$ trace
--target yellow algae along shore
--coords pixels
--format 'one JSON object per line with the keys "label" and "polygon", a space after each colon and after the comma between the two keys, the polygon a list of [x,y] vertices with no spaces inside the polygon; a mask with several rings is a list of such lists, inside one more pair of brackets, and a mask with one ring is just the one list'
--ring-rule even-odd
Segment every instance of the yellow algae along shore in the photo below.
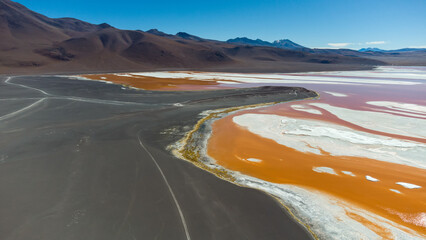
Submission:
{"label": "yellow algae along shore", "polygon": [[[179,72],[142,73],[124,76],[129,80],[131,75],[153,80],[160,78],[163,86],[141,87],[153,90],[168,90],[181,83],[175,90],[195,90],[228,88],[267,85],[301,86],[320,92],[321,98],[244,110],[237,108],[214,111],[201,120],[180,144],[180,157],[193,161],[197,165],[239,185],[260,189],[279,198],[292,213],[308,227],[315,237],[322,239],[424,239],[426,235],[426,111],[425,92],[426,68],[383,67],[372,71],[337,72],[287,74],[246,74]],[[108,75],[97,79],[110,81],[112,77]],[[199,128],[200,124],[208,127]],[[196,133],[201,129],[206,132]]]}

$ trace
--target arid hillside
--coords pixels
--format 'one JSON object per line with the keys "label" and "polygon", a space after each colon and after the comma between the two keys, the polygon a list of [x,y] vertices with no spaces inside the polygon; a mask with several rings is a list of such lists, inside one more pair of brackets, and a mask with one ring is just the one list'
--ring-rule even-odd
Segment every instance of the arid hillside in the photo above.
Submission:
{"label": "arid hillside", "polygon": [[[0,73],[7,74],[92,72],[104,72],[135,71],[173,69],[189,69],[217,71],[263,72],[317,71],[326,70],[366,69],[376,65],[387,65],[387,56],[373,56],[369,53],[355,54],[336,51],[320,51],[307,49],[295,50],[264,46],[253,46],[205,39],[182,32],[175,35],[167,34],[154,29],[147,32],[117,29],[105,23],[97,25],[71,18],[62,18],[52,19],[32,11],[20,4],[9,0],[0,0],[0,34],[3,38],[0,42]],[[411,58],[401,59],[401,63],[412,63]],[[393,56],[394,62],[398,62],[397,56]]]}

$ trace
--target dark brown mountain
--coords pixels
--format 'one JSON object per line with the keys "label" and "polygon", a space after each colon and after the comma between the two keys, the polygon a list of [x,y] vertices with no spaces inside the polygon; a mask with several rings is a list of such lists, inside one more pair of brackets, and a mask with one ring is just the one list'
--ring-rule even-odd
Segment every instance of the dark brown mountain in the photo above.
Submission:
{"label": "dark brown mountain", "polygon": [[[18,3],[7,0],[0,0],[0,35],[3,39],[0,42],[0,65],[12,68],[17,67],[40,66],[45,64],[40,55],[50,55],[43,49],[50,46],[56,42],[60,42],[75,37],[83,36],[88,33],[101,30],[107,28],[112,28],[107,24],[94,25],[86,22],[71,18],[64,18],[52,19],[32,11]],[[52,55],[61,55],[60,50],[58,53],[52,52]],[[59,56],[56,58],[61,59]]]}
{"label": "dark brown mountain", "polygon": [[144,32],[117,29],[107,24],[92,24],[72,18],[49,18],[28,9],[22,5],[8,0],[0,0],[0,35],[2,39],[0,43],[0,73],[48,73],[138,71],[160,69],[190,69],[223,71],[262,72],[272,71],[274,72],[358,69],[368,68],[372,66],[387,64],[384,62],[355,55],[351,56],[334,52],[318,52],[300,51],[261,46],[241,46],[202,38],[186,33],[181,32],[175,35],[166,34],[155,29]]}

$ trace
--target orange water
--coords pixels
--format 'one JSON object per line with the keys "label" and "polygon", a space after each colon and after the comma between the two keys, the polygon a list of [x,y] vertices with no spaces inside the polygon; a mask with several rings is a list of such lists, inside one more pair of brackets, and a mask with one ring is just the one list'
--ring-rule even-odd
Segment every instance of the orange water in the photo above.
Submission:
{"label": "orange water", "polygon": [[[419,213],[426,212],[426,170],[418,168],[366,158],[343,156],[332,156],[326,152],[322,151],[322,155],[298,151],[252,133],[234,123],[232,117],[246,113],[273,114],[295,118],[329,122],[357,130],[379,135],[422,143],[426,143],[426,139],[393,134],[365,128],[343,120],[323,109],[312,106],[308,107],[321,111],[321,115],[298,111],[291,108],[292,103],[285,103],[269,107],[244,111],[228,116],[213,123],[212,134],[208,142],[207,150],[209,155],[216,160],[218,164],[226,168],[270,182],[292,184],[310,189],[315,189],[342,199],[411,229],[421,234],[426,234],[424,223],[415,222]],[[313,103],[324,103],[349,109],[381,112],[387,110],[383,107],[376,107],[366,104],[367,101],[391,101],[426,105],[424,86],[394,86],[352,85],[280,84],[288,86],[302,86],[316,91],[321,94],[321,99],[299,101],[293,104],[302,105]],[[270,84],[246,84],[236,85],[224,84],[214,80],[209,81],[193,80],[184,78],[174,79],[134,76],[128,77],[111,74],[102,75],[83,75],[87,78],[97,80],[104,80],[148,90],[203,90],[268,85]],[[386,239],[391,238],[390,231],[354,212],[347,212],[347,216],[361,223]],[[338,175],[319,173],[311,170],[315,167],[328,167],[334,169]],[[420,189],[408,189],[394,183],[405,182],[414,184],[424,187]],[[325,91],[344,93],[348,97],[338,97],[325,93]],[[380,182],[370,182],[365,179],[366,175],[375,176]],[[344,174],[340,171],[349,171],[356,175],[355,177]],[[245,159],[254,158],[262,160],[261,162],[253,162]],[[390,191],[390,189],[399,190],[401,194]],[[392,114],[405,116],[403,112]],[[305,76],[315,76],[313,73]]]}
{"label": "orange water", "polygon": [[[424,104],[424,97],[418,98],[416,94],[406,97],[399,94],[392,94],[394,87],[383,87],[381,92],[370,95],[368,87],[354,87],[330,86],[323,85],[318,87],[324,89],[330,88],[341,93],[345,93],[348,97],[336,97],[319,90],[322,98],[315,100],[305,100],[292,103],[285,103],[258,109],[242,111],[215,121],[212,127],[212,134],[208,142],[207,153],[223,167],[270,182],[277,183],[292,184],[310,189],[315,189],[342,199],[411,229],[421,234],[426,234],[425,224],[418,221],[419,214],[426,212],[426,170],[409,166],[366,158],[346,156],[333,156],[323,150],[321,155],[312,153],[301,152],[255,134],[233,122],[232,117],[248,113],[265,114],[272,114],[301,119],[330,122],[357,130],[398,139],[408,140],[422,143],[426,143],[426,139],[399,135],[364,128],[353,123],[345,121],[325,110],[306,104],[313,103],[323,103],[356,110],[381,111],[385,108],[378,107],[374,108],[365,102],[369,101],[384,100],[411,103]],[[348,216],[360,222],[386,239],[390,238],[389,231],[355,213],[347,212]],[[303,105],[321,111],[321,115],[291,109],[292,104]],[[334,169],[338,175],[319,173],[312,170],[316,167],[328,167]],[[394,183],[403,182],[411,183],[424,187],[419,189],[407,189]],[[366,174],[380,180],[376,182],[366,181]],[[356,175],[355,177],[344,174],[340,171],[349,171]],[[260,162],[247,161],[248,157],[263,160]],[[390,191],[390,189],[399,190],[401,194]],[[414,94],[419,89],[412,89]],[[318,86],[310,86],[312,90]]]}
{"label": "orange water", "polygon": [[94,74],[92,75],[82,75],[82,77],[94,80],[98,80],[107,81],[119,84],[130,86],[137,88],[146,90],[161,91],[183,91],[204,90],[225,89],[234,88],[228,85],[219,83],[217,80],[210,80],[206,81],[198,80],[193,80],[186,78],[161,78],[140,76],[136,75],[122,76],[114,74]]}
{"label": "orange water", "polygon": [[[216,121],[213,125],[213,132],[208,144],[208,154],[216,160],[218,164],[228,169],[271,182],[292,184],[317,189],[357,204],[364,208],[422,233],[426,233],[426,228],[404,221],[393,212],[415,214],[426,211],[426,196],[426,192],[421,189],[407,189],[394,183],[398,181],[407,182],[426,187],[426,170],[392,163],[383,162],[371,159],[355,157],[332,156],[326,153],[322,155],[300,152],[254,134],[232,122],[233,115]],[[318,173],[311,170],[315,167],[331,167],[340,175]],[[365,179],[365,175],[370,175],[381,180],[378,182],[370,182]],[[248,158],[255,158],[263,161],[259,163],[244,160]],[[356,177],[345,175],[339,171],[351,171]],[[399,190],[403,194],[392,193],[389,189]]]}

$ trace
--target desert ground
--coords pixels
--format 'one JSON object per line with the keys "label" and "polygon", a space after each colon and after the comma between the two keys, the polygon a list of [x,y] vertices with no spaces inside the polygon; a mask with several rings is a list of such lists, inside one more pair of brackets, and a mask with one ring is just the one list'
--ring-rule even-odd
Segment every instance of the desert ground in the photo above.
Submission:
{"label": "desert ground", "polygon": [[95,81],[86,81],[55,76],[27,76],[23,77],[2,77],[0,91],[0,130],[1,134],[0,145],[0,216],[0,234],[2,239],[229,239],[310,239],[310,234],[290,216],[277,200],[257,190],[234,185],[173,156],[166,148],[179,139],[200,119],[199,113],[205,110],[227,107],[288,100],[315,96],[314,92],[299,88],[277,87],[187,92],[165,92],[143,91]]}

